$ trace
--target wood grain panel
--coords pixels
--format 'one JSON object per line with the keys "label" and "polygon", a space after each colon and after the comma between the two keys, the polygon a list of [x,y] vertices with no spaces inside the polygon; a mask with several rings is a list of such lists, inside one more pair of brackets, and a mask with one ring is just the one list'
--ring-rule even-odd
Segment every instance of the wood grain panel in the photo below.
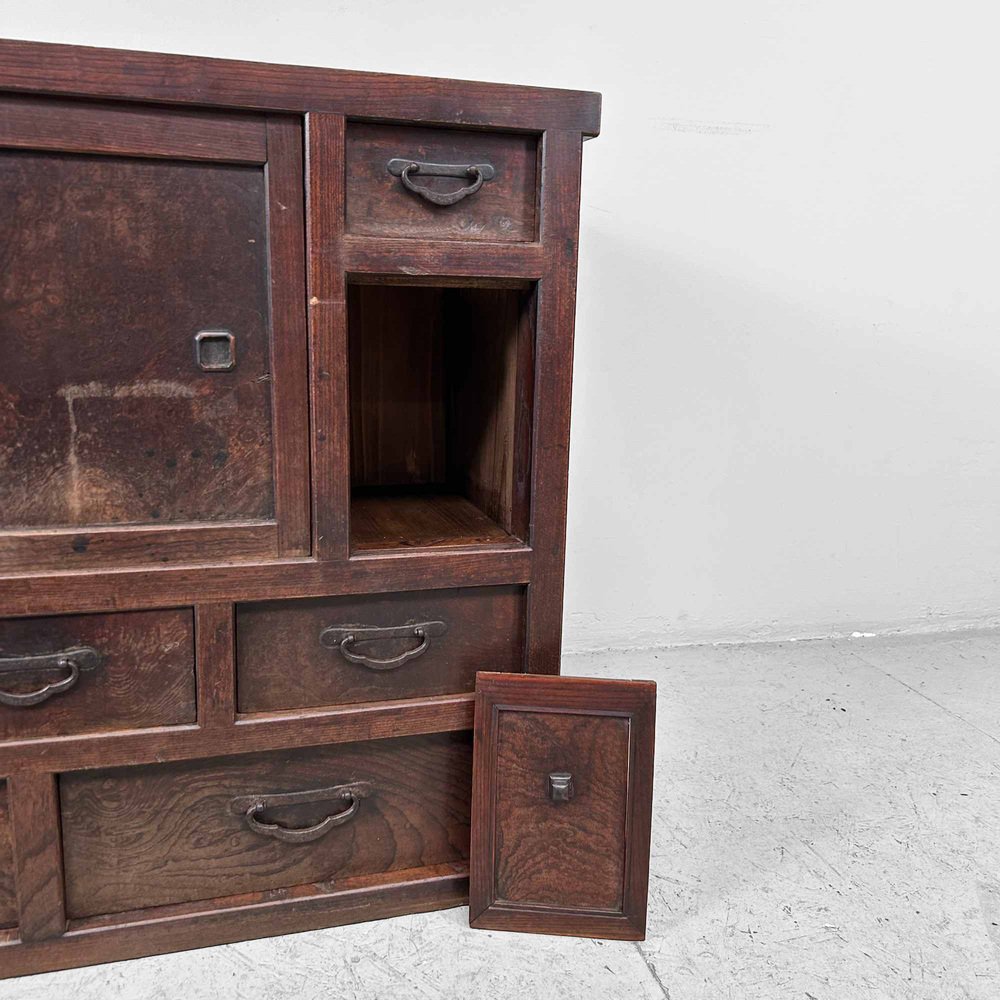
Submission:
{"label": "wood grain panel", "polygon": [[[26,707],[0,705],[0,739],[4,741],[191,723],[195,721],[195,695],[193,619],[190,609],[28,618],[0,620],[0,663],[9,658],[57,652],[79,646],[93,647],[103,659],[93,670],[81,670],[75,686],[37,705]],[[66,669],[55,667],[40,671],[36,669],[14,673],[0,672],[0,688],[11,693],[27,693],[66,677]]]}
{"label": "wood grain panel", "polygon": [[348,312],[351,418],[351,477],[353,486],[414,485],[444,482],[446,474],[443,289],[431,287],[352,285],[348,287]]}
{"label": "wood grain panel", "polygon": [[[266,203],[263,170],[253,167],[8,151],[0,155],[0,209],[6,230],[0,283],[0,522],[8,528],[205,521],[273,517],[274,509],[269,372]],[[237,367],[227,372],[203,372],[195,365],[193,337],[205,328],[226,328],[237,336]]]}
{"label": "wood grain panel", "polygon": [[[346,230],[354,235],[503,242],[532,242],[536,235],[537,172],[538,141],[535,135],[510,134],[350,123],[347,130],[346,155]],[[405,188],[400,178],[388,173],[387,162],[396,158],[433,163],[492,165],[497,173],[475,193],[450,206],[437,206]],[[464,179],[419,176],[414,182],[435,192],[450,192],[469,185]]]}
{"label": "wood grain panel", "polygon": [[[524,587],[512,586],[495,588],[471,588],[237,605],[236,622],[239,705],[240,712],[276,711],[317,706],[402,699],[473,691],[477,669],[517,672],[522,669],[524,632]],[[427,652],[393,670],[376,670],[347,660],[337,648],[320,645],[320,634],[328,627],[388,628],[437,621],[447,624],[445,635],[429,637]],[[418,638],[388,638],[350,647],[380,660],[396,656],[419,645]]]}
{"label": "wood grain panel", "polygon": [[268,158],[264,119],[256,115],[217,114],[201,111],[172,111],[166,128],[162,111],[119,105],[97,104],[81,101],[7,95],[0,99],[0,147],[87,153],[261,164]]}
{"label": "wood grain panel", "polygon": [[[65,851],[67,909],[72,918],[271,889],[464,860],[468,855],[471,750],[469,734],[446,734],[146,768],[78,773],[63,777],[60,783]],[[368,780],[374,788],[353,819],[308,844],[291,844],[254,833],[230,807],[233,796],[297,791]],[[266,815],[267,821],[294,826],[311,825],[342,806],[318,803],[308,806],[286,806]]]}
{"label": "wood grain panel", "polygon": [[0,780],[0,929],[16,926],[18,919],[17,897],[14,876],[14,866],[12,832],[9,802],[8,782]]}
{"label": "wood grain panel", "polygon": [[[621,911],[623,891],[625,810],[628,775],[629,726],[627,719],[582,715],[559,715],[500,710],[497,722],[496,853],[496,901]],[[572,772],[575,791],[572,801],[556,804],[550,799],[546,776],[553,772]]]}

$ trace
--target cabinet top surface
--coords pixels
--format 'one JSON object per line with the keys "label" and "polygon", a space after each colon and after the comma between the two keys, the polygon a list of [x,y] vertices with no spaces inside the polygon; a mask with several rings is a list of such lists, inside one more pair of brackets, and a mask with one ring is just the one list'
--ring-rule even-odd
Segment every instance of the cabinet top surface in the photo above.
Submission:
{"label": "cabinet top surface", "polygon": [[600,130],[601,94],[592,92],[254,62],[25,41],[0,39],[0,90],[162,103],[303,113],[328,112],[363,119],[535,131],[562,129],[594,137]]}

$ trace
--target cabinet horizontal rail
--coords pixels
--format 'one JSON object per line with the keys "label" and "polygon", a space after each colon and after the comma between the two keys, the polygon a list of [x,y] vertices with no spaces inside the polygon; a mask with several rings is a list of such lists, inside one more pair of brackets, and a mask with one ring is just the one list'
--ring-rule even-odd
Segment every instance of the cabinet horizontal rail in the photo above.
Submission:
{"label": "cabinet horizontal rail", "polygon": [[20,943],[14,932],[0,931],[0,978],[10,977],[228,943],[462,905],[468,901],[468,866],[449,864],[345,879],[326,886],[311,885],[189,904],[167,906],[71,922],[66,934],[39,944]]}
{"label": "cabinet horizontal rail", "polygon": [[417,284],[424,277],[431,279],[452,277],[466,279],[465,283],[487,285],[500,279],[533,281],[540,279],[546,272],[545,248],[540,243],[504,243],[437,241],[348,235],[343,238],[342,261],[350,280],[363,281],[370,275],[409,279]]}
{"label": "cabinet horizontal rail", "polygon": [[523,583],[530,583],[533,554],[529,548],[486,548],[457,551],[396,552],[322,563],[308,559],[216,565],[157,566],[115,571],[0,577],[0,617],[33,616],[66,613],[174,606],[199,602],[256,600]]}
{"label": "cabinet horizontal rail", "polygon": [[541,131],[556,124],[591,136],[599,134],[601,99],[598,93],[310,67],[283,66],[274,64],[9,40],[0,40],[0,89],[153,102],[267,110],[336,112],[352,117],[379,120],[496,127],[514,130]]}
{"label": "cabinet horizontal rail", "polygon": [[10,742],[0,746],[0,775],[29,771],[60,772],[226,756],[259,751],[278,750],[471,729],[473,722],[473,694],[459,694],[385,702],[356,704],[332,709],[313,709],[245,715],[230,726],[209,728],[187,725]]}

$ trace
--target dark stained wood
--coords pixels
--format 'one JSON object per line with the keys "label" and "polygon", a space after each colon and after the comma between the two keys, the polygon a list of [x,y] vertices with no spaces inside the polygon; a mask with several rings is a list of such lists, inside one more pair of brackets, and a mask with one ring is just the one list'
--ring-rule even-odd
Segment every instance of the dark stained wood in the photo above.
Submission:
{"label": "dark stained wood", "polygon": [[306,128],[308,283],[312,416],[312,476],[314,523],[314,552],[319,559],[346,559],[349,553],[350,457],[346,287],[342,259],[344,200],[343,153],[345,122],[343,115],[308,114]]}
{"label": "dark stained wood", "polygon": [[106,918],[72,921],[65,936],[40,944],[20,945],[15,937],[0,938],[0,979],[15,976],[215,945],[464,905],[468,898],[467,865],[448,864],[339,880],[336,884],[257,893],[183,906],[152,908]]}
{"label": "dark stained wood", "polygon": [[18,911],[16,891],[14,880],[14,865],[12,832],[8,789],[6,781],[0,781],[0,929],[16,926],[18,919]]}
{"label": "dark stained wood", "polygon": [[273,520],[261,521],[230,521],[214,523],[191,523],[135,527],[97,527],[31,530],[0,531],[0,565],[4,573],[17,574],[94,570],[118,563],[125,565],[180,565],[203,562],[227,563],[253,561],[268,557],[277,550],[278,528]]}
{"label": "dark stained wood", "polygon": [[[642,941],[645,933],[650,842],[655,714],[655,685],[651,682],[483,673],[477,678],[476,699],[470,901],[470,923],[473,927]],[[568,801],[554,801],[550,793],[549,774],[570,773],[574,792]]]}
{"label": "dark stained wood", "polygon": [[533,294],[519,294],[507,289],[453,289],[445,298],[449,397],[447,402],[450,433],[448,482],[502,528],[519,539],[527,539],[529,527],[530,448],[535,328],[535,302]]}
{"label": "dark stained wood", "polygon": [[443,289],[430,287],[351,285],[348,290],[348,318],[351,414],[351,478],[353,486],[416,485],[444,482],[447,472],[446,454]]}
{"label": "dark stained wood", "polygon": [[99,733],[50,741],[29,741],[0,744],[0,772],[18,770],[67,772],[102,767],[204,758],[218,755],[260,751],[278,747],[294,748],[470,729],[473,721],[472,694],[456,694],[318,709],[309,709],[257,714],[238,719],[235,726],[203,729],[193,726]]}
{"label": "dark stained wood", "polygon": [[[0,327],[23,334],[0,339],[0,633],[12,617],[45,632],[47,618],[120,618],[178,608],[187,616],[185,722],[132,721],[89,707],[80,730],[17,735],[0,744],[0,977],[460,903],[465,897],[472,695],[466,693],[475,667],[558,671],[580,139],[598,128],[599,95],[0,41],[0,201],[15,202],[15,240],[2,241]],[[414,384],[438,430],[437,451],[419,443],[394,475],[377,451],[367,450],[353,505],[347,282],[399,299],[390,322],[439,344],[440,378]],[[385,832],[354,842],[353,820],[314,844],[285,844],[215,823],[224,778],[308,777],[329,786],[343,761],[374,768],[391,783],[390,806],[360,812]],[[344,663],[325,673],[307,635],[316,628],[285,608],[336,609],[362,623],[374,611],[445,612],[453,589],[463,588],[457,623],[422,657],[376,679],[351,680]],[[381,156],[389,139],[410,139],[427,152],[487,153],[502,170],[476,194],[446,211],[428,210],[394,178],[347,168],[344,149]],[[194,331],[244,320],[255,331],[249,355],[238,331],[235,371],[192,376]],[[4,809],[14,810],[20,897],[27,933],[14,929],[13,887],[4,876]],[[82,790],[64,823],[71,908],[95,914],[64,923],[58,787]],[[517,863],[507,882],[529,896],[544,877]],[[383,411],[396,455],[410,428]],[[236,642],[257,663],[236,687]],[[192,454],[219,439],[208,469]],[[625,909],[639,890],[629,882],[621,892]],[[71,691],[45,704],[70,706]],[[493,906],[495,920],[519,919]]]}
{"label": "dark stained wood", "polygon": [[558,674],[561,650],[573,347],[579,219],[580,179],[582,137],[578,132],[550,130],[543,141],[542,238],[550,249],[550,270],[540,286],[536,360],[531,542],[534,556],[529,602],[528,669],[534,673]]}
{"label": "dark stained wood", "polygon": [[518,543],[508,546],[450,550],[425,549],[360,552],[347,561],[316,562],[309,560],[255,562],[233,565],[162,567],[95,573],[58,573],[0,578],[0,615],[17,616],[76,611],[97,611],[222,600],[244,600],[418,589],[528,582],[531,577],[532,554]]}
{"label": "dark stained wood", "polygon": [[235,720],[235,664],[233,606],[230,602],[201,603],[195,607],[195,623],[197,678],[197,722],[205,730],[228,730]]}
{"label": "dark stained wood", "polygon": [[272,116],[267,121],[267,165],[271,339],[273,423],[274,427],[275,503],[278,526],[278,551],[280,555],[308,555],[311,547],[308,416],[309,396],[305,301],[303,139],[302,124],[295,119]]}
{"label": "dark stained wood", "polygon": [[[524,590],[521,586],[443,590],[238,605],[236,617],[239,711],[258,712],[428,696],[473,691],[477,669],[517,672],[522,669],[524,634]],[[320,644],[320,634],[328,627],[388,628],[430,622],[444,622],[448,629],[442,636],[427,636],[428,648],[423,654],[391,670],[378,670],[347,660],[340,651]],[[388,638],[352,646],[352,650],[383,660],[419,646],[419,638]],[[283,668],[293,662],[295,670]]]}
{"label": "dark stained wood", "polygon": [[[533,288],[407,284],[351,284],[348,289],[351,401],[352,549],[395,548],[413,545],[465,545],[504,541],[506,534],[527,538],[535,310]],[[363,487],[403,488],[372,497],[361,491]],[[412,496],[409,488],[433,486],[430,495]]]}
{"label": "dark stained wood", "polygon": [[18,936],[25,942],[40,941],[62,933],[66,923],[64,896],[58,794],[55,774],[18,773],[7,778],[13,834],[15,884],[18,898]]}
{"label": "dark stained wood", "polygon": [[346,269],[355,283],[378,281],[385,278],[410,279],[433,278],[437,284],[458,285],[457,279],[465,278],[467,283],[486,285],[501,282],[508,285],[520,279],[541,278],[546,270],[546,250],[541,244],[489,244],[470,242],[378,238],[344,235],[343,240],[343,258]]}
{"label": "dark stained wood", "polygon": [[[0,620],[0,664],[8,658],[57,652],[79,646],[93,647],[104,660],[92,670],[82,670],[75,686],[39,704],[27,707],[0,705],[0,741],[17,740],[190,723],[195,721],[194,636],[191,609],[169,610]],[[11,693],[27,693],[66,677],[65,668],[41,671],[33,670],[14,674],[0,673],[0,688]]]}
{"label": "dark stained wood", "polygon": [[[538,143],[536,135],[420,128],[352,122],[347,127],[345,158],[346,182],[346,231],[354,235],[505,242],[535,241],[536,235],[537,171]],[[398,158],[428,163],[491,164],[497,173],[475,193],[450,206],[438,206],[405,189],[400,178],[387,172],[388,161]],[[451,192],[469,184],[460,178],[416,177],[414,182],[435,192]]]}
{"label": "dark stained wood", "polygon": [[9,40],[0,42],[0,89],[200,105],[308,112],[332,112],[360,118],[534,130],[558,126],[592,135],[599,133],[601,101],[597,93],[307,67],[302,67]]}
{"label": "dark stained wood", "polygon": [[[265,193],[261,168],[14,151],[0,155],[0,198],[7,237],[0,287],[0,380],[1,519],[4,528],[203,521],[272,517],[274,510],[268,374]],[[235,371],[205,373],[194,362],[193,336],[199,329],[222,327],[236,332],[238,361]]]}
{"label": "dark stained wood", "polygon": [[[79,917],[318,882],[465,860],[468,856],[471,749],[469,734],[438,734],[379,742],[180,764],[81,773],[63,777],[60,782],[68,914]],[[315,789],[362,781],[371,782],[372,796],[360,800],[355,817],[305,845],[288,843],[255,833],[231,807],[233,797]],[[328,815],[345,810],[341,802],[268,808],[261,821],[299,828],[314,825]]]}
{"label": "dark stained wood", "polygon": [[0,98],[0,147],[101,154],[260,164],[267,160],[267,143],[263,116],[219,114],[200,111],[172,111],[169,128],[164,128],[163,112],[124,105],[93,104],[89,102],[9,95]]}
{"label": "dark stained wood", "polygon": [[432,492],[369,492],[357,491],[351,502],[352,549],[358,552],[368,551],[475,546],[519,546],[521,542],[513,538],[471,502],[456,494]]}

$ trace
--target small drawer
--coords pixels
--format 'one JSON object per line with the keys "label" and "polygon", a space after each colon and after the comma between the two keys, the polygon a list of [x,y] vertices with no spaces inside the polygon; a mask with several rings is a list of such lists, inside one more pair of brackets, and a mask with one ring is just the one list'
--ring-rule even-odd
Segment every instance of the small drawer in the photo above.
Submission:
{"label": "small drawer", "polygon": [[295,751],[281,751],[221,759],[67,774],[60,779],[67,914],[73,918],[270,890],[467,860],[471,777],[471,733],[426,735]]}
{"label": "small drawer", "polygon": [[236,615],[238,708],[241,714],[399,699],[474,691],[477,670],[519,672],[523,669],[524,587],[504,586],[239,604]]}
{"label": "small drawer", "polygon": [[191,609],[161,610],[0,620],[0,740],[15,740],[192,723],[196,720],[193,613]]}
{"label": "small drawer", "polygon": [[346,130],[346,232],[366,236],[514,242],[533,242],[537,235],[538,140],[536,135],[513,133],[505,134],[419,127],[351,123]]}
{"label": "small drawer", "polygon": [[7,783],[0,779],[0,928],[8,928],[16,925],[18,921],[18,910],[15,892],[12,838]]}

